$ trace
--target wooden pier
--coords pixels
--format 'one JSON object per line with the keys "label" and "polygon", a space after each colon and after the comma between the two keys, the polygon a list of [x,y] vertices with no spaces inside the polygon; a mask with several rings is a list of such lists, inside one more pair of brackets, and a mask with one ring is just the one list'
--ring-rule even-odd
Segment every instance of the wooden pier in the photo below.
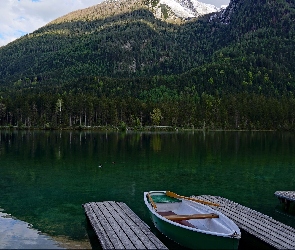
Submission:
{"label": "wooden pier", "polygon": [[202,196],[195,196],[199,199],[201,199],[222,205],[219,207],[211,207],[221,212],[234,221],[240,229],[242,229],[250,234],[251,234],[268,244],[278,249],[295,249],[295,229],[280,222],[275,220],[268,216],[244,206],[234,202],[222,197],[216,196],[200,195]]}
{"label": "wooden pier", "polygon": [[104,202],[91,202],[82,205],[89,220],[100,242],[103,249],[168,249],[150,230],[148,226],[123,202],[106,201]]}
{"label": "wooden pier", "polygon": [[295,191],[277,191],[273,194],[276,196],[277,196],[281,203],[284,203],[286,211],[287,210],[288,210],[290,206],[290,203],[295,201]]}

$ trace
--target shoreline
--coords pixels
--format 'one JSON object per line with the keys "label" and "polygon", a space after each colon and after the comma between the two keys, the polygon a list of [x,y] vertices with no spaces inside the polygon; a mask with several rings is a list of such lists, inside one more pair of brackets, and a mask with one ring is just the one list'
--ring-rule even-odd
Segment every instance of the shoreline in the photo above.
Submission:
{"label": "shoreline", "polygon": [[3,130],[29,131],[34,131],[38,130],[43,131],[90,131],[113,132],[189,132],[193,131],[200,132],[294,132],[294,130],[264,129],[224,129],[218,128],[214,129],[206,128],[184,128],[169,126],[155,126],[133,127],[128,127],[124,128],[113,126],[87,126],[65,127],[54,128],[40,127],[32,127],[4,126],[0,126],[0,131]]}

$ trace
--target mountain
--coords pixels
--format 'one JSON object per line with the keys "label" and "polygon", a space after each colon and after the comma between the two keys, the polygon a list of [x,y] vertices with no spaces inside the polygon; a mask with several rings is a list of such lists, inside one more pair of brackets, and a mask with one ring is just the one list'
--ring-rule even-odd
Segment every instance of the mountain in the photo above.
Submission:
{"label": "mountain", "polygon": [[[71,13],[55,20],[34,32],[0,48],[0,83],[15,83],[29,77],[32,81],[54,83],[71,80],[83,74],[122,77],[180,73],[202,64],[213,52],[216,48],[220,48],[222,43],[218,43],[219,35],[214,37],[212,29],[207,21],[202,22],[188,21],[186,16],[180,18],[181,10],[191,15],[200,15],[199,9],[205,9],[205,12],[215,10],[212,6],[202,4],[196,1],[182,1],[178,0],[168,1],[147,1],[122,0],[118,1],[106,1],[98,5]],[[162,16],[166,21],[158,19],[160,9]]]}
{"label": "mountain", "polygon": [[[14,84],[18,85],[27,82],[54,84],[72,81],[82,76],[129,77],[148,77],[158,75],[182,74],[196,68],[215,63],[221,58],[215,55],[223,54],[227,58],[231,58],[231,64],[244,61],[258,72],[265,71],[265,74],[272,75],[279,70],[285,80],[289,74],[293,75],[293,62],[292,58],[294,29],[294,3],[290,0],[258,0],[232,0],[226,9],[200,16],[202,14],[217,10],[214,6],[204,4],[194,0],[108,0],[100,4],[70,13],[53,21],[36,31],[0,48],[0,83],[9,85]],[[247,82],[247,77],[243,77],[240,82]],[[239,68],[239,65],[230,65],[234,68]]]}
{"label": "mountain", "polygon": [[184,21],[188,19],[195,18],[214,12],[218,12],[220,9],[212,5],[203,3],[196,0],[107,0],[95,6],[73,12],[69,14],[57,19],[49,24],[55,23],[77,21],[86,20],[91,21],[132,11],[133,10],[141,8],[150,10],[156,18],[170,22],[180,22]]}
{"label": "mountain", "polygon": [[235,129],[295,129],[295,42],[295,4],[293,0],[232,0],[226,9],[200,16],[196,13],[198,1],[171,1],[169,5],[163,1],[142,1],[122,0],[120,1],[107,1],[92,7],[74,12],[57,19],[34,32],[0,48],[0,125],[15,125],[55,127],[85,125],[115,125],[122,124],[135,126],[160,124],[185,127]]}

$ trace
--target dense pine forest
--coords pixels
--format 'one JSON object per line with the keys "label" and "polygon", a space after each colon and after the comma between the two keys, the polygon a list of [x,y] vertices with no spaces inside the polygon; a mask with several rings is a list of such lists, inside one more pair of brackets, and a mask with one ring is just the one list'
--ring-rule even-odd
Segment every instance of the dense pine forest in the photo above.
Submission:
{"label": "dense pine forest", "polygon": [[137,129],[153,125],[170,126],[174,128],[256,130],[254,129],[295,130],[295,112],[295,3],[291,0],[232,0],[226,10],[196,19],[186,20],[168,21],[169,13],[162,5],[163,20],[154,17],[152,0],[146,8],[144,3],[149,1],[130,1],[124,0],[118,9],[109,7],[111,3],[106,3],[81,11],[73,12],[50,23],[34,32],[0,48],[0,126],[6,127],[54,129],[112,127],[122,129],[130,127]]}

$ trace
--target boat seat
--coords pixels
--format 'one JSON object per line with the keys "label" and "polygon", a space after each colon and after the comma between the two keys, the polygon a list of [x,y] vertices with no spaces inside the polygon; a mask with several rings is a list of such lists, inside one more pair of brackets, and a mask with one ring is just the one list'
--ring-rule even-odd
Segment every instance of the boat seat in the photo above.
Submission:
{"label": "boat seat", "polygon": [[[175,221],[175,222],[180,224],[183,225],[194,228],[195,228],[197,227],[193,225],[186,220],[181,220],[183,221]],[[163,212],[158,212],[158,214],[160,214],[162,216],[176,215],[174,212],[170,211],[167,211]]]}

